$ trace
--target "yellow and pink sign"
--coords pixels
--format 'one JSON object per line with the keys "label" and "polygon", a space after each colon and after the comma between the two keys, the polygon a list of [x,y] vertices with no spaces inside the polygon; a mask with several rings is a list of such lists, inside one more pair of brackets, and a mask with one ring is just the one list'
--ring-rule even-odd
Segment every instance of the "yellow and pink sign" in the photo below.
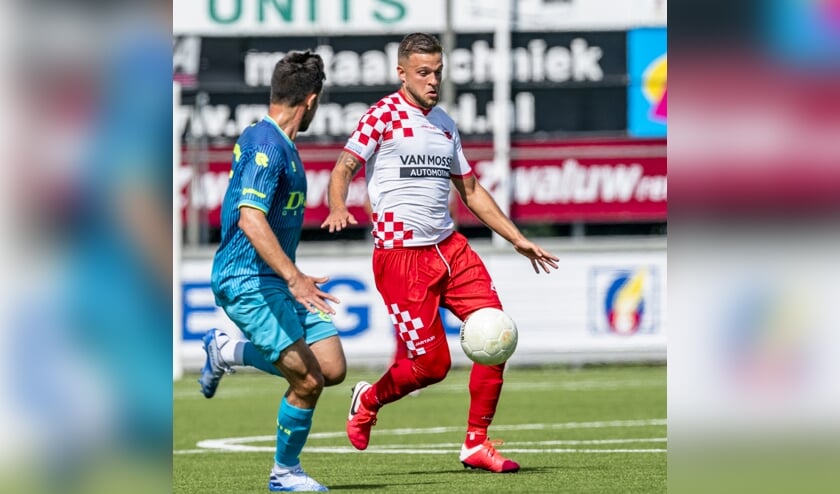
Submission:
{"label": "yellow and pink sign", "polygon": [[628,133],[635,137],[663,137],[667,135],[667,30],[663,28],[646,28],[629,31],[627,44],[628,56]]}

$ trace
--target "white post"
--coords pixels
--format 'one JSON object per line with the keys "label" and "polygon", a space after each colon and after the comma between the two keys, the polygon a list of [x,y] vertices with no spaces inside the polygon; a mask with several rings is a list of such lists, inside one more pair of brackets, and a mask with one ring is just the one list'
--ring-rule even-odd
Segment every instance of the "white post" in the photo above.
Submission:
{"label": "white post", "polygon": [[[499,185],[494,194],[494,198],[505,215],[510,215],[511,189],[510,156],[510,130],[509,126],[510,114],[509,108],[510,98],[511,27],[512,5],[511,0],[498,0],[497,5],[497,13],[494,39],[495,73],[493,93],[493,124],[494,166],[499,178]],[[492,241],[494,246],[504,246],[508,242],[503,238],[494,232]]]}
{"label": "white post", "polygon": [[173,359],[173,381],[179,380],[183,375],[183,358],[181,348],[183,329],[181,325],[182,314],[181,297],[181,255],[182,239],[181,196],[178,178],[181,166],[181,137],[178,133],[177,120],[177,115],[180,110],[180,98],[181,90],[179,82],[173,82],[173,178],[173,187],[172,194],[173,214],[172,223],[173,227],[172,264],[172,313],[173,343],[172,347]]}

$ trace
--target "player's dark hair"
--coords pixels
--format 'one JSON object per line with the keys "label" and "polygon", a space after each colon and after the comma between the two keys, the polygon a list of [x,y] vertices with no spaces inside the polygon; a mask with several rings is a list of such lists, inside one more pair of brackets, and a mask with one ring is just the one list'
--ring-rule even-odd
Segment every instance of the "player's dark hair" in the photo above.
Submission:
{"label": "player's dark hair", "polygon": [[325,78],[323,59],[318,54],[308,51],[292,51],[288,53],[276,64],[272,75],[270,100],[271,104],[283,104],[294,106],[301,104],[310,93],[320,94]]}
{"label": "player's dark hair", "polygon": [[418,53],[421,54],[431,54],[442,53],[443,49],[438,39],[433,35],[425,33],[412,33],[405,36],[401,42],[398,49],[398,59],[401,60],[407,59],[412,54]]}

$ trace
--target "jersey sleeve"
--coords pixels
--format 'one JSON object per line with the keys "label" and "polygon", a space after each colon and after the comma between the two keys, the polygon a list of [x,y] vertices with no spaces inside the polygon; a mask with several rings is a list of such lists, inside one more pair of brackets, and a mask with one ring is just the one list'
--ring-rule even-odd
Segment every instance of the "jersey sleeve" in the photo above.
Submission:
{"label": "jersey sleeve", "polygon": [[240,196],[236,204],[237,209],[243,206],[253,207],[267,213],[271,204],[278,184],[278,180],[285,171],[286,167],[285,158],[278,148],[264,145],[256,148],[249,152],[241,153],[242,162],[238,168],[238,173],[241,173],[240,184]]}
{"label": "jersey sleeve", "polygon": [[391,118],[391,113],[386,106],[373,106],[362,116],[356,128],[344,146],[344,150],[352,154],[358,158],[362,164],[366,164],[368,160],[372,157],[377,150],[380,144],[387,125]]}
{"label": "jersey sleeve", "polygon": [[455,158],[453,161],[451,169],[451,175],[457,177],[465,177],[472,174],[472,169],[464,154],[459,132],[458,132],[457,128],[453,128],[453,143],[455,150]]}

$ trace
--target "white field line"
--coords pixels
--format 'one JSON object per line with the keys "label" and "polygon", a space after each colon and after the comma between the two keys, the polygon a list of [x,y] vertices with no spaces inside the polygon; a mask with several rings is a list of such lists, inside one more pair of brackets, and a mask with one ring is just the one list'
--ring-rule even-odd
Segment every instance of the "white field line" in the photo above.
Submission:
{"label": "white field line", "polygon": [[[493,431],[551,430],[564,429],[578,429],[624,427],[662,426],[667,424],[666,419],[648,419],[644,420],[624,420],[608,421],[574,422],[547,424],[492,425]],[[376,435],[421,435],[445,433],[462,431],[464,426],[448,426],[446,427],[414,428],[401,428],[376,430]],[[345,437],[346,431],[334,432],[312,433],[309,438],[326,438]]]}
{"label": "white field line", "polygon": [[[435,450],[415,449],[397,449],[381,450],[370,447],[363,451],[359,451],[351,446],[342,447],[323,447],[305,448],[305,452],[318,453],[349,454],[358,453],[371,454],[458,454],[460,449]],[[552,453],[599,453],[603,454],[616,453],[666,453],[668,449],[575,449],[571,448],[561,449],[504,449],[505,453],[537,454]],[[276,450],[273,447],[264,452],[273,452]]]}
{"label": "white field line", "polygon": [[[201,440],[197,443],[198,449],[174,450],[173,454],[192,454],[207,452],[274,452],[274,446],[255,446],[251,443],[270,442],[277,438],[273,435],[255,436]],[[494,430],[544,430],[625,427],[642,427],[666,425],[666,419],[649,419],[647,420],[599,421],[591,422],[574,422],[551,424],[494,425]],[[574,440],[554,440],[534,442],[511,442],[506,444],[519,446],[534,445],[616,444],[646,442],[665,442],[667,438],[644,438],[640,439]],[[409,449],[404,446],[388,445],[370,448],[365,452],[388,453],[395,454],[408,451],[415,452],[410,454],[452,452],[422,448],[459,447],[459,444],[446,443],[435,445],[411,445]],[[383,429],[376,431],[377,436],[388,435],[425,435],[461,431],[463,427],[452,427]],[[594,450],[574,449],[532,449],[510,450],[505,447],[505,451],[526,453],[549,452],[561,453],[582,452],[637,452],[634,450],[614,450],[598,449]],[[305,452],[342,453],[357,452],[351,447],[326,447],[306,446]],[[325,439],[345,436],[345,431],[310,433],[310,439]],[[664,452],[665,450],[651,450],[645,449],[638,452]]]}
{"label": "white field line", "polygon": [[[375,447],[370,447],[362,452],[350,446],[337,446],[335,447],[305,447],[303,452],[310,453],[359,454],[458,454],[460,450],[456,448],[450,449],[379,449]],[[583,449],[567,448],[557,449],[553,448],[541,449],[523,449],[519,448],[513,449],[505,448],[504,453],[538,454],[551,453],[584,453],[588,454],[595,453],[605,454],[616,453],[666,453],[667,449],[662,448],[640,449]],[[207,449],[177,450],[172,452],[176,455],[191,454],[224,453],[242,452],[253,453],[275,453],[275,446],[269,447],[248,447],[247,449],[235,450]]]}
{"label": "white field line", "polygon": [[[648,379],[646,380],[590,380],[559,382],[506,382],[503,387],[503,391],[518,392],[549,391],[583,391],[614,390],[630,388],[644,388],[665,387],[667,382],[663,379]],[[264,391],[264,386],[246,386],[238,385],[232,389],[226,389],[213,399],[236,398]],[[444,383],[434,385],[421,392],[448,394],[468,393],[468,383]],[[177,400],[186,399],[205,399],[196,384],[195,389],[179,389],[173,391],[173,399]]]}
{"label": "white field line", "polygon": [[[559,382],[505,382],[503,386],[503,392],[507,391],[518,392],[547,391],[581,391],[604,390],[615,390],[629,388],[641,388],[666,387],[666,379],[647,379],[645,380],[590,380]],[[429,392],[454,393],[468,392],[468,383],[445,383],[434,385],[428,389]]]}
{"label": "white field line", "polygon": [[[557,440],[535,441],[504,441],[502,449],[507,451],[510,446],[534,446],[557,445],[602,445],[611,444],[662,443],[667,442],[667,438],[663,437],[659,438],[610,439],[576,440]],[[379,449],[408,448],[426,448],[428,449],[460,447],[462,443],[437,443],[433,444],[390,445],[385,445],[375,446]]]}

